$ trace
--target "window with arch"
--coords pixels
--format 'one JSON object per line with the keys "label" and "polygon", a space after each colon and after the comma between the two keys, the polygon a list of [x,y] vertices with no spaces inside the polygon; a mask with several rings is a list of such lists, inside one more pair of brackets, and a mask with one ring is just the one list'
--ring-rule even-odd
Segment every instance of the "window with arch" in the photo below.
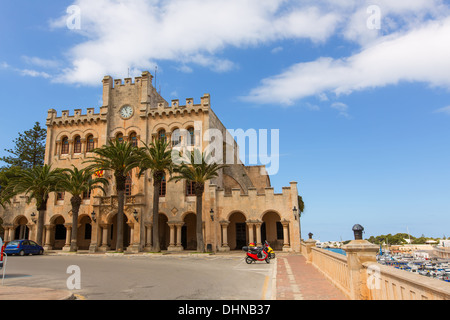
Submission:
{"label": "window with arch", "polygon": [[130,134],[130,142],[131,142],[133,146],[137,147],[138,145],[138,143],[137,134],[134,132]]}
{"label": "window with arch", "polygon": [[69,141],[68,137],[64,137],[62,140],[61,150],[61,154],[69,154]]}
{"label": "window with arch", "polygon": [[76,136],[74,140],[74,153],[81,153],[82,147],[81,138],[80,136]]}
{"label": "window with arch", "polygon": [[166,139],[166,131],[163,129],[161,129],[158,133],[158,140],[162,140],[165,141]]}
{"label": "window with arch", "polygon": [[172,145],[173,147],[178,146],[181,142],[181,134],[179,129],[177,127],[172,133],[171,137]]}
{"label": "window with arch", "polygon": [[128,173],[125,184],[125,195],[127,196],[131,196],[132,194],[132,176],[131,172],[129,173]]}
{"label": "window with arch", "polygon": [[186,196],[195,196],[195,182],[193,181],[186,181]]}
{"label": "window with arch", "polygon": [[118,142],[123,142],[124,140],[124,135],[122,133],[118,133],[116,136],[116,140],[120,141]]}
{"label": "window with arch", "polygon": [[187,145],[189,146],[193,146],[195,145],[195,141],[194,128],[191,127],[187,129],[188,133],[188,140]]}
{"label": "window with arch", "polygon": [[93,135],[89,135],[87,138],[87,141],[86,152],[92,152],[94,150],[95,146],[94,141],[94,137]]}
{"label": "window with arch", "polygon": [[161,181],[160,190],[159,196],[161,197],[165,197],[166,195],[167,184],[165,175],[164,174]]}

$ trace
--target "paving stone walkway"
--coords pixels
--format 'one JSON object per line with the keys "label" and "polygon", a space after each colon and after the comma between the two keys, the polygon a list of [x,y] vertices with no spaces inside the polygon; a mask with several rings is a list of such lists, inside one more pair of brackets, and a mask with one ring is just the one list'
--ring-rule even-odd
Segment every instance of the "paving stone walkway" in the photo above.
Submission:
{"label": "paving stone walkway", "polygon": [[301,255],[290,255],[277,258],[276,291],[276,300],[348,300],[348,298],[337,288],[319,271],[311,264],[307,264],[305,257]]}

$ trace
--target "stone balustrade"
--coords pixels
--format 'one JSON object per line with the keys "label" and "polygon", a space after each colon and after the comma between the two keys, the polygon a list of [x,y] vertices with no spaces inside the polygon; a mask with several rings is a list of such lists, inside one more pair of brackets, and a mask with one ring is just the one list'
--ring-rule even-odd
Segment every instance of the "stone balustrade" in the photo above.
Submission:
{"label": "stone balustrade", "polygon": [[313,240],[309,240],[301,243],[301,252],[305,257],[309,263],[311,263],[320,271],[338,288],[348,297],[353,300],[450,300],[450,283],[409,272],[380,264],[376,262],[376,255],[379,247],[364,240],[355,240],[343,247],[347,254],[346,256],[323,249],[317,248],[312,244]]}

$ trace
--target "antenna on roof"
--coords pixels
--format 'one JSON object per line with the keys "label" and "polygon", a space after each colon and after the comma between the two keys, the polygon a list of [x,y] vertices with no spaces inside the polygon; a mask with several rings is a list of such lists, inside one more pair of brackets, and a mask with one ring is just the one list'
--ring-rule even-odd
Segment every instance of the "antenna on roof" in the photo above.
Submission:
{"label": "antenna on roof", "polygon": [[128,78],[130,78],[130,68],[128,66]]}
{"label": "antenna on roof", "polygon": [[158,68],[156,64],[155,69],[155,75],[154,79],[155,77],[155,82],[154,86],[156,89],[157,80],[156,82],[157,76],[157,70]]}

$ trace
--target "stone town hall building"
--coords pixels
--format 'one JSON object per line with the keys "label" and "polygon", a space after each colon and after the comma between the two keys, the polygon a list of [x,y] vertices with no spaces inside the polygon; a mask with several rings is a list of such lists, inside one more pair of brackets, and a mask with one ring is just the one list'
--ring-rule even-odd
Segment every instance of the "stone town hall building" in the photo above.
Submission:
{"label": "stone town hall building", "polygon": [[[147,143],[158,137],[167,137],[175,145],[182,138],[173,136],[178,129],[188,131],[198,142],[201,132],[194,132],[195,123],[200,123],[203,130],[214,128],[220,130],[225,137],[228,132],[211,108],[210,96],[206,94],[201,99],[199,104],[194,104],[194,99],[186,99],[186,105],[181,105],[177,99],[169,103],[161,97],[152,85],[153,78],[149,72],[143,72],[140,77],[114,80],[107,75],[103,80],[103,103],[98,114],[88,107],[86,115],[79,108],[72,113],[63,110],[60,115],[54,109],[48,110],[45,162],[53,167],[67,168],[74,165],[80,168],[93,149],[106,144],[108,139],[114,138]],[[292,182],[279,194],[275,194],[264,166],[245,166],[239,160],[220,171],[219,177],[206,183],[203,201],[203,231],[205,244],[214,251],[225,251],[238,249],[251,242],[262,244],[266,238],[275,250],[299,251],[299,221],[294,217],[293,208],[298,208],[298,197],[297,182]],[[159,218],[161,249],[171,251],[196,250],[195,196],[189,183],[162,181]],[[105,172],[105,176],[110,182],[106,196],[96,190],[84,196],[78,219],[78,249],[94,252],[103,252],[115,249],[117,201],[112,173]],[[126,193],[124,238],[127,252],[147,251],[151,249],[153,186],[149,172],[139,178],[136,171],[128,177]],[[69,249],[72,226],[70,194],[51,194],[48,202],[43,239],[45,250],[65,250]],[[36,208],[33,202],[27,206],[25,196],[16,196],[10,206],[1,212],[5,240],[36,239]],[[230,149],[226,146],[223,150],[224,154]],[[239,152],[234,148],[234,158]]]}

